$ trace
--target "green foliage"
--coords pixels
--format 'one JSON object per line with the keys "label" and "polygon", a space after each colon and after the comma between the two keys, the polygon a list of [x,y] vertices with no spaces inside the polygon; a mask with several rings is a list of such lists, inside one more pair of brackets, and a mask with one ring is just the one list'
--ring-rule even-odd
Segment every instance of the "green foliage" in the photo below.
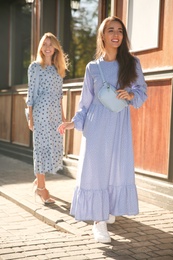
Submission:
{"label": "green foliage", "polygon": [[83,77],[85,72],[85,68],[88,62],[94,59],[94,57],[96,46],[96,42],[97,20],[97,8],[94,12],[88,9],[82,8],[80,8],[79,13],[77,17],[73,16],[72,16],[71,20],[71,24],[72,40],[71,40],[69,53],[70,63],[71,64],[70,69],[69,77],[72,78],[76,78]]}

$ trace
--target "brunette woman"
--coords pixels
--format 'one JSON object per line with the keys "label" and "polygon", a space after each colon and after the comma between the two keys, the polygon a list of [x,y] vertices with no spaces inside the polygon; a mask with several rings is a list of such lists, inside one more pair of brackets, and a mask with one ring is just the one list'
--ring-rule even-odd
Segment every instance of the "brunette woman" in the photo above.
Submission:
{"label": "brunette woman", "polygon": [[[107,222],[111,223],[115,221],[115,216],[130,215],[134,215],[138,214],[138,202],[137,191],[135,183],[132,136],[130,117],[130,106],[138,108],[144,103],[147,98],[147,87],[143,75],[139,60],[129,52],[129,42],[126,29],[122,21],[117,17],[113,16],[105,19],[101,24],[98,31],[97,42],[96,60],[90,62],[86,67],[84,82],[79,105],[79,109],[71,122],[62,123],[58,128],[59,132],[63,134],[65,130],[74,128],[83,131],[76,188],[71,207],[71,213],[78,220],[94,220],[93,231],[94,237],[96,241],[106,243],[112,242],[107,227]],[[118,98],[126,100],[128,104],[124,109],[117,113],[110,110],[99,101],[98,97],[98,93],[103,84],[97,62],[99,63],[105,79],[118,93]]]}

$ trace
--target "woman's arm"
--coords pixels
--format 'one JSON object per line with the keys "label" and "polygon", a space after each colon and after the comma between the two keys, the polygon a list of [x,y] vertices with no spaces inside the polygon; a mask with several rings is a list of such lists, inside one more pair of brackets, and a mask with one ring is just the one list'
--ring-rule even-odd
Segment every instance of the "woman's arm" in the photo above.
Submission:
{"label": "woman's arm", "polygon": [[34,61],[33,63],[31,63],[28,69],[28,89],[26,103],[29,110],[29,115],[28,126],[31,131],[33,131],[33,113],[34,97],[34,90],[36,82],[36,71],[37,65]]}
{"label": "woman's arm", "polygon": [[65,130],[67,130],[75,128],[78,130],[82,131],[84,126],[86,116],[88,109],[90,106],[93,99],[94,94],[93,85],[94,85],[92,76],[91,75],[89,67],[89,63],[86,67],[86,71],[85,73],[83,86],[80,98],[79,104],[79,108],[74,117],[72,118],[71,122],[66,122],[61,124],[57,129],[61,134],[65,133]]}
{"label": "woman's arm", "polygon": [[74,126],[77,130],[82,131],[84,126],[85,121],[88,110],[92,102],[94,95],[94,82],[93,78],[91,74],[91,69],[90,62],[86,67],[86,69],[84,79],[83,86],[80,98],[79,106],[78,110],[75,115],[72,119],[72,122],[74,122]]}
{"label": "woman's arm", "polygon": [[128,93],[134,96],[133,97],[130,101],[129,99],[129,105],[130,103],[133,107],[137,108],[141,107],[144,102],[146,101],[147,97],[147,85],[144,78],[141,66],[139,59],[135,58],[137,59],[136,66],[137,77],[136,81],[132,84],[132,87],[127,89]]}
{"label": "woman's arm", "polygon": [[28,107],[34,105],[34,101],[36,101],[33,99],[37,98],[33,95],[35,95],[35,88],[37,87],[36,84],[36,80],[38,76],[37,74],[36,76],[37,72],[38,64],[36,62],[32,62],[34,63],[31,63],[28,69],[28,89],[26,103]]}

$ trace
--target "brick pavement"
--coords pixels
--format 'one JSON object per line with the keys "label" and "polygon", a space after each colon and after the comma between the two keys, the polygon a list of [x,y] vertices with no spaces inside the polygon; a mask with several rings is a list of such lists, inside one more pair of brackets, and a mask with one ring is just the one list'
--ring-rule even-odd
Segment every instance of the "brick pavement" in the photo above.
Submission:
{"label": "brick pavement", "polygon": [[105,244],[95,243],[91,231],[92,223],[88,222],[76,222],[73,217],[69,215],[70,203],[76,181],[61,174],[47,176],[47,186],[56,201],[55,205],[47,206],[43,206],[39,198],[35,201],[32,190],[32,182],[34,178],[32,165],[4,156],[0,154],[0,253],[0,259],[4,260],[9,259],[60,259],[64,260],[91,259],[96,259],[100,260],[105,259],[130,260],[145,259],[169,260],[173,259],[173,212],[141,201],[139,202],[140,208],[140,215],[128,217],[127,216],[117,217],[115,224],[109,226],[109,230],[112,240],[111,244]]}

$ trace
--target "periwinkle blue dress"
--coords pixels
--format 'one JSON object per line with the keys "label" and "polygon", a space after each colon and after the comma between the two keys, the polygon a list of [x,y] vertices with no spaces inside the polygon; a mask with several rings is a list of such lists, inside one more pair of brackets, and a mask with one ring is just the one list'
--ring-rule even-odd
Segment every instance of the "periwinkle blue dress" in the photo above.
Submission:
{"label": "periwinkle blue dress", "polygon": [[[74,194],[70,213],[74,216],[76,220],[83,220],[104,221],[108,219],[110,214],[115,216],[126,215],[135,215],[139,213],[137,191],[135,184],[134,165],[130,111],[129,105],[118,113],[112,112],[100,103],[97,97],[98,92],[102,86],[102,81],[96,61],[92,61],[86,67],[84,82],[79,105],[79,110],[72,119],[76,129],[83,131],[79,160],[79,164],[77,176],[77,183]],[[147,98],[146,92],[147,88],[139,61],[136,57],[136,68],[138,77],[131,88],[129,86],[126,90],[134,93],[134,98],[128,103],[138,109]],[[117,61],[107,62],[100,58],[99,61],[106,81],[116,87],[119,66]]]}
{"label": "periwinkle blue dress", "polygon": [[[28,71],[28,86],[27,105],[33,107],[33,119],[34,123],[33,132],[33,149],[34,171],[35,174],[39,173],[43,174],[48,173],[56,174],[59,169],[62,169],[63,149],[63,140],[61,135],[57,131],[57,127],[61,124],[62,120],[61,107],[60,102],[62,98],[62,88],[63,80],[53,65],[42,68],[40,64],[34,62],[29,65]],[[34,96],[34,88],[36,84],[36,71],[39,76],[39,85],[37,97],[35,100]],[[37,72],[37,66],[39,67]]]}

